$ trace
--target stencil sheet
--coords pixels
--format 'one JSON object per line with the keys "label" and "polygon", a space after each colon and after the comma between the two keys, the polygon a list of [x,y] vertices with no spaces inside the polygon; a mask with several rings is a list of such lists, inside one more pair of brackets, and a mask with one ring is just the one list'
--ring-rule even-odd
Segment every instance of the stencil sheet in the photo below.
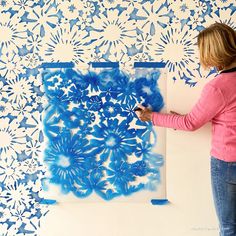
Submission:
{"label": "stencil sheet", "polygon": [[48,63],[41,73],[47,102],[44,113],[43,119],[45,139],[44,146],[44,163],[47,167],[47,176],[43,179],[44,193],[44,198],[60,201],[109,201],[113,200],[122,201],[149,201],[156,198],[165,198],[165,130],[152,127],[152,122],[141,122],[137,117],[134,110],[138,103],[148,106],[154,111],[163,110],[165,105],[166,83],[166,74],[164,69],[156,68],[136,68],[134,77],[130,77],[118,68],[96,68],[82,69],[70,67],[70,64],[62,63]]}

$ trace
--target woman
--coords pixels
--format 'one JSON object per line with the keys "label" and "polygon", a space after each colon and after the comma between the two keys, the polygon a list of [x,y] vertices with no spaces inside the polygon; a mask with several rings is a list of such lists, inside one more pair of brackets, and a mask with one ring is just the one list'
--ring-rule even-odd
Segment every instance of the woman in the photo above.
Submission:
{"label": "woman", "polygon": [[198,46],[200,54],[200,62],[202,66],[206,68],[215,67],[219,72],[216,77],[205,85],[198,101],[191,111],[191,112],[185,115],[180,115],[176,113],[172,114],[164,114],[156,112],[152,112],[151,110],[140,105],[141,110],[136,112],[141,121],[152,121],[153,125],[183,130],[193,131],[199,128],[209,121],[212,123],[212,137],[211,160],[211,168],[212,188],[216,211],[218,216],[220,227],[220,236],[236,236],[236,33],[232,28],[222,23],[215,23],[199,33],[198,38]]}

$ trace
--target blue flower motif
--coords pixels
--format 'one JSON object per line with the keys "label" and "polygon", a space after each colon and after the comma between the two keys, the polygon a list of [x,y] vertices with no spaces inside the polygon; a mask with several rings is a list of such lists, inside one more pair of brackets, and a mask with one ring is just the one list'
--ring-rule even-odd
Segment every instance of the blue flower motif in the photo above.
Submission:
{"label": "blue flower motif", "polygon": [[119,91],[119,89],[115,87],[112,86],[112,84],[107,85],[105,88],[104,88],[101,90],[100,97],[103,98],[103,96],[108,103],[111,99],[117,99],[117,97],[121,91]]}
{"label": "blue flower motif", "polygon": [[90,112],[86,109],[79,108],[75,108],[71,111],[69,111],[65,110],[61,115],[61,119],[64,121],[64,125],[68,128],[80,128],[80,129],[91,124],[92,121],[89,118],[91,117],[87,114]]}
{"label": "blue flower motif", "polygon": [[86,163],[88,163],[90,158],[91,158],[88,152],[90,149],[88,145],[88,141],[86,140],[79,139],[75,136],[71,137],[70,135],[62,135],[50,141],[48,147],[45,151],[45,161],[49,166],[50,170],[52,174],[52,178],[50,179],[51,183],[61,185],[63,192],[67,193],[73,189],[73,185],[79,178],[83,178],[89,174],[88,170],[86,167]]}
{"label": "blue flower motif", "polygon": [[87,161],[86,163],[86,167],[89,171],[89,176],[81,176],[83,177],[77,179],[74,184],[72,190],[73,193],[78,197],[82,198],[86,197],[92,193],[94,191],[103,198],[105,199],[105,197],[104,193],[106,189],[106,181],[101,179],[104,179],[104,171],[107,169],[104,167],[102,162],[97,162],[95,158],[91,158],[88,163]]}
{"label": "blue flower motif", "polygon": [[107,169],[108,179],[108,181],[116,187],[116,189],[119,193],[123,193],[124,195],[128,195],[133,192],[131,191],[129,191],[129,183],[135,181],[135,178],[131,170],[131,167],[127,162],[123,161],[115,161],[111,163],[110,162],[109,169]]}
{"label": "blue flower motif", "polygon": [[137,99],[138,96],[137,95],[135,90],[134,83],[130,82],[127,76],[123,76],[118,78],[118,88],[120,92],[117,97],[117,100],[121,102],[123,105],[123,103],[128,104],[136,104],[138,100]]}
{"label": "blue flower motif", "polygon": [[152,145],[148,142],[142,142],[137,144],[135,153],[137,157],[142,157],[146,159],[150,154],[152,147]]}
{"label": "blue flower motif", "polygon": [[156,143],[156,139],[154,129],[153,131],[153,126],[151,122],[141,122],[139,119],[136,121],[136,125],[139,127],[136,131],[137,136],[141,138],[143,142],[150,142],[150,136],[153,135],[154,135],[155,139],[154,143]]}
{"label": "blue flower motif", "polygon": [[89,97],[86,104],[89,110],[95,111],[99,111],[101,109],[102,105],[102,99],[98,96],[97,95]]}
{"label": "blue flower motif", "polygon": [[121,113],[121,108],[119,104],[117,103],[109,102],[107,102],[103,104],[103,113],[102,113],[104,117],[109,118],[118,116],[116,115]]}
{"label": "blue flower motif", "polygon": [[103,123],[94,126],[94,131],[92,134],[94,138],[91,141],[91,146],[95,148],[100,154],[101,152],[100,158],[105,161],[109,156],[113,161],[119,159],[126,160],[128,155],[131,155],[135,149],[136,141],[136,133],[134,129],[130,129],[128,124],[123,120],[120,124],[117,118],[113,120],[107,120],[107,125]]}
{"label": "blue flower motif", "polygon": [[137,116],[134,110],[136,108],[136,104],[134,103],[130,103],[126,104],[121,104],[122,112],[120,114],[121,116],[126,118],[127,122],[128,123],[132,121],[133,119],[137,118]]}

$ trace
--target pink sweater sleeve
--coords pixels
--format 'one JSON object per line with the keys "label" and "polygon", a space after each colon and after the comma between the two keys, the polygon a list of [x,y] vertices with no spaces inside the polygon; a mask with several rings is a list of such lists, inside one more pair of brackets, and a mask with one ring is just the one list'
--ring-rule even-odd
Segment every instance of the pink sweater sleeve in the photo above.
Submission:
{"label": "pink sweater sleeve", "polygon": [[213,119],[218,113],[224,109],[225,105],[225,100],[221,90],[207,83],[203,89],[200,97],[198,101],[192,109],[191,112],[185,115],[180,115],[164,114],[156,112],[152,112],[152,121],[153,125],[158,126],[177,129],[182,130],[193,131],[199,128],[209,121]]}

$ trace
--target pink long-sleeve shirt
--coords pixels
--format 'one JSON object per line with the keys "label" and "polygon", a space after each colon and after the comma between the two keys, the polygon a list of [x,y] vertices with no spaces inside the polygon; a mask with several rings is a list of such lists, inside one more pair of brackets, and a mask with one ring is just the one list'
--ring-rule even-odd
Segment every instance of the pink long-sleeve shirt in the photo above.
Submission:
{"label": "pink long-sleeve shirt", "polygon": [[200,97],[198,101],[192,109],[191,112],[185,115],[180,115],[164,114],[156,112],[152,112],[152,123],[157,126],[172,128],[182,130],[193,131],[199,128],[209,121],[212,123],[212,135],[211,150],[210,154],[216,158],[228,162],[236,162],[236,67],[222,72],[204,86]]}

